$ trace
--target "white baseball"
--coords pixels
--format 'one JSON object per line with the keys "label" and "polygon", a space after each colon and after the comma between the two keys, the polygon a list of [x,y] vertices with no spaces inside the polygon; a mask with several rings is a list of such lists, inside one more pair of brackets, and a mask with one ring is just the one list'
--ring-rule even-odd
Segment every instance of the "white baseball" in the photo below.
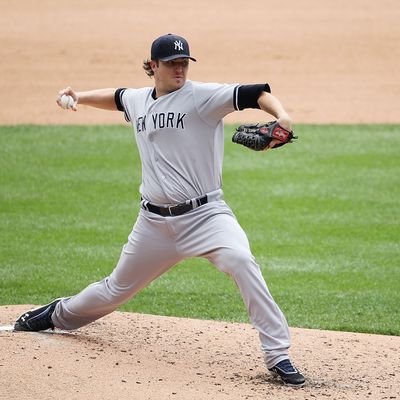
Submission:
{"label": "white baseball", "polygon": [[63,109],[67,109],[72,108],[74,104],[74,100],[71,96],[63,94],[61,98],[61,106]]}

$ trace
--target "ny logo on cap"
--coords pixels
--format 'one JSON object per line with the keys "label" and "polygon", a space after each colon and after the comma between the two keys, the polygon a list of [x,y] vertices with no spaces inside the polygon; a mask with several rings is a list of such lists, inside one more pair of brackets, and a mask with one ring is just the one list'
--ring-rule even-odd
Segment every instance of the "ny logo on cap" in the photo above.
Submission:
{"label": "ny logo on cap", "polygon": [[183,51],[183,44],[181,40],[175,40],[174,43],[175,46],[175,50],[178,50]]}

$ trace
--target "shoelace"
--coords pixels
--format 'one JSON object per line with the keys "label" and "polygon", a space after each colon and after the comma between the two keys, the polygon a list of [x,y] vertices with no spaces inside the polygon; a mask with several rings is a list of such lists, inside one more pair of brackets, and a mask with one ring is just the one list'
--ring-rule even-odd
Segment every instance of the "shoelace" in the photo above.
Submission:
{"label": "shoelace", "polygon": [[295,373],[296,371],[296,370],[291,363],[289,359],[286,359],[277,364],[277,368],[278,367],[284,371],[286,373]]}

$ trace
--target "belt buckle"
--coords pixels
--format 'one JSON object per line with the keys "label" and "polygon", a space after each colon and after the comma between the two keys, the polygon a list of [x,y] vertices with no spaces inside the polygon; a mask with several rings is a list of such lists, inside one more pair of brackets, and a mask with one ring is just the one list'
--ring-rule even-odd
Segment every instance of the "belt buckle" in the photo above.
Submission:
{"label": "belt buckle", "polygon": [[168,206],[168,212],[170,216],[174,216],[179,215],[181,214],[177,214],[173,212],[173,210],[179,208],[179,205],[171,205],[173,206]]}
{"label": "belt buckle", "polygon": [[168,212],[170,216],[174,216],[173,215],[171,211],[171,208],[175,207],[173,206],[168,206]]}
{"label": "belt buckle", "polygon": [[[185,213],[189,211],[193,208],[191,204],[181,203],[180,204],[169,206],[168,207],[168,212],[170,216],[177,216]],[[186,209],[182,211],[182,207],[183,208],[187,206],[189,206],[190,209]],[[174,210],[178,211],[175,214]]]}

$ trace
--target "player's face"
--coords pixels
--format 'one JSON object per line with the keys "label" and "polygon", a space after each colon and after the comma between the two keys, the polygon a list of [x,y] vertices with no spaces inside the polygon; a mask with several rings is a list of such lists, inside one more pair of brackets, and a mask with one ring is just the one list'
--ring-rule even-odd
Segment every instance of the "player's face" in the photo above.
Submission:
{"label": "player's face", "polygon": [[153,67],[155,81],[156,85],[156,89],[159,95],[166,94],[172,92],[181,88],[185,83],[187,78],[187,74],[189,66],[189,59],[185,58],[179,58],[174,60],[168,61],[159,61],[158,63],[154,62]]}

